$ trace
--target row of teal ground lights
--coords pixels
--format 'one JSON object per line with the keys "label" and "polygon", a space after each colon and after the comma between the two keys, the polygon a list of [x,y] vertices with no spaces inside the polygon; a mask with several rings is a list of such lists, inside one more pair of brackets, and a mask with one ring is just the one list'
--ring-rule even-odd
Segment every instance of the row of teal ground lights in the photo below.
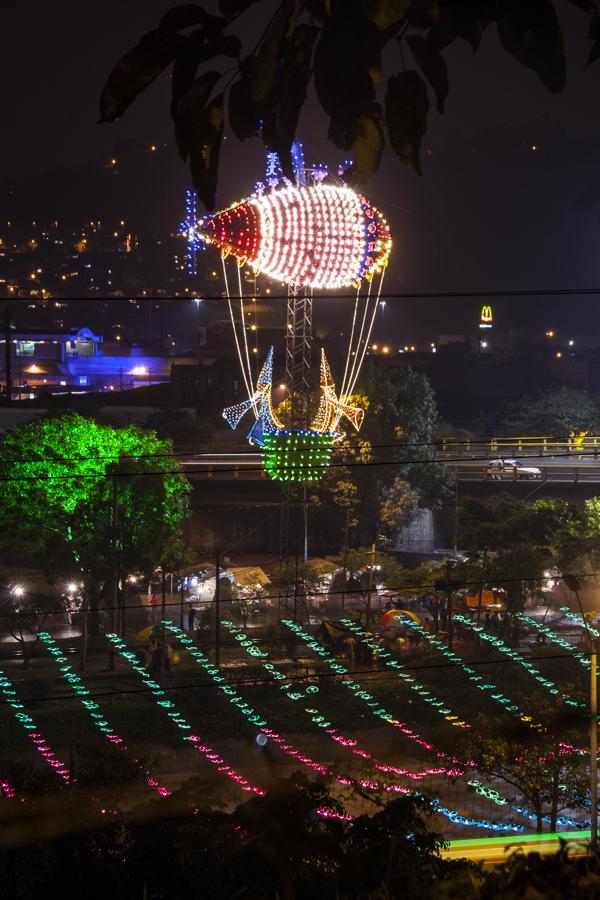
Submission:
{"label": "row of teal ground lights", "polygon": [[589,669],[591,664],[589,659],[584,653],[580,652],[576,646],[559,635],[547,626],[533,618],[521,613],[516,613],[516,617],[524,623],[533,627],[547,638],[553,643],[568,651],[583,667]]}
{"label": "row of teal ground lights", "polygon": [[[465,665],[463,659],[452,651],[445,642],[427,632],[424,628],[411,621],[407,620],[404,624],[408,625],[414,630],[425,638],[448,658],[459,665],[474,676],[469,678],[475,682],[484,680],[480,676],[475,676],[475,670]],[[466,783],[471,787],[478,786],[478,793],[489,798],[501,801],[501,805],[509,801],[501,797],[497,792],[476,781],[470,781]],[[341,622],[350,630],[361,635],[366,635],[366,632],[349,619],[342,619]],[[530,722],[538,731],[544,727],[541,723],[534,723],[531,717],[524,715],[515,704],[514,708],[523,721]],[[568,817],[563,817],[563,821],[557,823],[561,825],[576,827],[581,827],[581,823]],[[496,695],[489,695],[500,701],[505,709],[511,711],[509,706],[502,702],[503,696],[500,692]],[[477,685],[483,689],[495,689],[495,685],[491,684]],[[527,815],[527,811],[523,812],[523,807],[512,806],[518,812]]]}
{"label": "row of teal ground lights", "polygon": [[[130,752],[125,742],[117,733],[108,721],[105,714],[101,712],[99,704],[89,698],[90,691],[85,685],[82,679],[74,670],[54,640],[48,632],[40,632],[39,637],[51,655],[58,664],[61,675],[78,698],[91,719],[94,725],[112,745],[125,752]],[[171,792],[160,784],[141,764],[137,758],[132,757],[133,760],[143,772],[147,784],[161,796],[169,796]]]}
{"label": "row of teal ground lights", "polygon": [[[166,691],[156,682],[150,678],[146,670],[139,662],[136,654],[129,650],[127,644],[117,635],[113,633],[105,635],[117,650],[120,656],[128,662],[155,698],[158,705],[178,728],[186,732],[191,732],[192,728],[185,718],[177,709],[174,703],[166,698]],[[216,752],[210,747],[204,744],[200,736],[193,734],[184,734],[183,740],[191,743],[193,748],[198,751],[223,774],[236,783],[243,791],[252,792],[262,796],[266,793],[264,789],[257,785],[252,785]]]}
{"label": "row of teal ground lights", "polygon": [[[478,689],[488,693],[489,697],[501,706],[506,711],[516,716],[538,730],[544,728],[540,723],[536,723],[510,698],[499,690],[498,686],[486,680],[467,664],[463,657],[457,654],[444,642],[413,621],[408,618],[401,623],[407,626],[422,637],[465,673]],[[364,636],[368,633],[362,629],[350,619],[341,619],[342,623],[350,630],[357,634]]]}
{"label": "row of teal ground lights", "polygon": [[463,769],[442,767],[430,768],[417,772],[383,762],[368,751],[360,748],[357,740],[342,735],[314,703],[314,695],[320,691],[316,685],[310,685],[303,690],[294,689],[292,681],[272,663],[267,661],[269,654],[258,647],[240,628],[229,621],[222,621],[223,625],[231,632],[244,650],[253,657],[262,657],[261,665],[275,681],[279,682],[279,688],[288,699],[293,702],[309,700],[311,705],[307,707],[300,703],[301,710],[307,714],[311,723],[318,729],[323,729],[327,737],[334,742],[348,749],[355,755],[370,762],[378,770],[417,780],[427,776],[438,775],[458,776],[463,773]]}
{"label": "row of teal ground lights", "polygon": [[563,607],[559,609],[565,616],[567,618],[582,627],[591,634],[596,637],[600,637],[600,631],[580,615],[572,612],[569,607]]}
{"label": "row of teal ground lights", "polygon": [[407,684],[411,690],[416,692],[418,696],[454,727],[470,729],[471,725],[454,713],[444,700],[435,697],[427,687],[419,682],[409,673],[402,671],[405,667],[392,657],[391,652],[383,651],[378,643],[367,636],[367,632],[361,631],[360,626],[356,626],[349,620],[342,620],[353,631],[357,631],[363,633],[363,643],[377,654],[377,659],[382,661],[387,668],[394,670],[397,676]]}
{"label": "row of teal ground lights", "polygon": [[[420,792],[414,792],[404,787],[379,785],[364,779],[354,779],[332,773],[324,766],[315,762],[299,751],[266,724],[266,720],[260,718],[248,704],[244,702],[241,695],[231,686],[227,685],[218,667],[211,663],[209,659],[181,629],[169,620],[164,620],[165,627],[173,634],[179,638],[181,644],[188,650],[195,660],[210,676],[228,697],[229,701],[239,709],[251,724],[255,725],[279,746],[282,750],[320,774],[332,776],[339,783],[350,786],[355,785],[371,790],[385,790],[390,792],[401,793],[407,796],[421,796]],[[432,805],[436,813],[446,817],[455,824],[504,832],[508,831],[523,832],[523,826],[512,823],[500,823],[487,820],[478,820],[442,806],[439,800],[433,800]],[[323,806],[316,811],[324,818],[337,818],[347,821],[352,821],[354,817],[334,812]],[[259,651],[250,655],[257,656],[263,652]]]}
{"label": "row of teal ground lights", "polygon": [[455,614],[455,620],[479,634],[481,638],[495,647],[498,651],[507,656],[514,662],[522,666],[532,678],[541,684],[552,694],[561,698],[565,704],[578,708],[585,709],[587,704],[576,700],[558,688],[555,682],[543,676],[539,669],[499,638],[486,632],[484,628],[461,614]]}
{"label": "row of teal ground lights", "polygon": [[165,620],[165,625],[170,632],[175,635],[196,661],[227,696],[229,700],[246,718],[249,723],[257,727],[285,753],[314,771],[324,776],[328,776],[344,786],[354,786],[373,791],[383,791],[394,793],[408,794],[409,790],[400,786],[374,782],[368,779],[354,778],[331,771],[324,765],[313,760],[280,735],[247,703],[243,699],[242,695],[231,686],[225,683],[225,678],[221,675],[220,671],[186,634],[183,630],[176,626],[170,620]]}
{"label": "row of teal ground lights", "polygon": [[[378,699],[371,693],[367,692],[359,682],[349,677],[343,677],[340,683],[353,693],[354,697],[361,700],[372,716],[376,717],[391,727],[400,730],[407,738],[438,757],[443,758],[454,764],[463,766],[472,764],[463,762],[457,757],[442,751],[424,739],[407,724],[402,722],[384,708]],[[333,654],[329,653],[315,637],[304,630],[290,619],[281,621],[309,646],[328,666],[335,673],[345,676],[349,676],[349,670],[338,662]]]}
{"label": "row of teal ground lights", "polygon": [[5,698],[5,702],[12,710],[16,720],[26,732],[36,750],[61,779],[68,784],[70,780],[70,769],[56,755],[42,735],[31,716],[24,711],[24,705],[19,701],[13,684],[4,671],[0,670],[0,692]]}
{"label": "row of teal ground lights", "polygon": [[[508,805],[510,801],[501,795],[495,790],[488,787],[476,780],[471,780],[466,783],[478,795],[490,800],[500,806]],[[568,816],[558,815],[556,821],[556,825],[563,827],[581,828],[588,827],[591,823],[587,820],[582,823],[578,820]],[[537,819],[537,815],[521,805],[516,805],[512,804],[510,808],[529,820],[533,821]],[[541,820],[545,823],[550,823],[551,819],[549,815],[544,815]]]}

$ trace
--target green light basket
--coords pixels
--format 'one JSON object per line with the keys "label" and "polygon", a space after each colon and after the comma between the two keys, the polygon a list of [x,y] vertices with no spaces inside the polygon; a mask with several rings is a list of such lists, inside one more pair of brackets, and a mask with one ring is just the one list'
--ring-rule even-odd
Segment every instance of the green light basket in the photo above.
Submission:
{"label": "green light basket", "polygon": [[330,462],[333,444],[336,435],[329,433],[320,433],[307,430],[301,431],[284,430],[264,435],[262,449],[264,467],[268,476],[274,480],[303,482],[318,481],[323,477]]}

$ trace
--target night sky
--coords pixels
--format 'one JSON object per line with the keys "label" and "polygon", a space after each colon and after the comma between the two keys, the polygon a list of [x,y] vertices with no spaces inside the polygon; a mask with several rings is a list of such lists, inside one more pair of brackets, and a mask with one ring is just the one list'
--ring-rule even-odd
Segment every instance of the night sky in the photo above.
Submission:
{"label": "night sky", "polygon": [[[444,117],[432,110],[423,159],[424,177],[418,179],[388,152],[380,171],[365,190],[383,209],[392,225],[396,245],[387,283],[388,290],[477,290],[600,286],[597,246],[600,226],[600,129],[597,112],[600,95],[600,63],[585,71],[587,18],[564,2],[556,5],[567,33],[568,83],[564,93],[554,96],[500,47],[493,27],[486,31],[481,49],[475,56],[464,41],[447,51],[451,92]],[[78,166],[110,155],[115,142],[132,137],[146,144],[167,142],[181,185],[165,212],[169,227],[181,217],[182,193],[189,181],[185,166],[176,159],[168,113],[168,81],[165,77],[146,93],[117,125],[97,125],[97,97],[111,65],[171,5],[163,0],[108,0],[95,4],[60,0],[56,3],[9,4],[3,11],[3,43],[0,94],[4,127],[0,150],[0,175],[22,177],[58,167]],[[495,304],[498,324],[541,331],[549,327],[600,334],[598,299],[502,300]],[[461,331],[472,321],[479,304],[473,300],[402,301],[386,306],[387,324],[408,340],[438,332]],[[240,145],[229,137],[222,155],[219,198],[223,205],[249,191],[262,170],[263,150],[258,140]],[[326,123],[310,101],[299,131],[310,161],[320,159],[335,165],[342,155],[326,143]],[[269,6],[265,1],[246,17],[252,32]],[[400,59],[391,52],[384,63],[388,74],[400,69]]]}

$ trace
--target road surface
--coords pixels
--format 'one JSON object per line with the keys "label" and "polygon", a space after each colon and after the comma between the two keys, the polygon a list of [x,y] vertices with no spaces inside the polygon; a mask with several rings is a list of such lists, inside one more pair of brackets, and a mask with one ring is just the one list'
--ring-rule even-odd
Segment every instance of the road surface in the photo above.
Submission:
{"label": "road surface", "polygon": [[520,848],[524,853],[535,852],[543,855],[555,853],[559,848],[561,839],[567,842],[572,854],[578,856],[588,855],[587,843],[590,838],[590,830],[559,833],[533,834],[517,836],[503,836],[484,838],[461,839],[450,841],[448,849],[441,851],[444,859],[461,859],[465,858],[475,862],[482,862],[487,865],[493,865],[505,861],[509,854]]}
{"label": "road surface", "polygon": [[[263,469],[261,453],[256,451],[221,453],[200,453],[181,458],[180,463],[188,475],[203,479],[234,480],[259,480],[267,477]],[[556,455],[533,456],[531,451],[525,450],[506,457],[522,460],[523,466],[540,468],[542,475],[541,479],[526,479],[532,486],[549,481],[555,483],[571,483],[575,482],[600,483],[600,460],[591,455],[579,458],[575,453],[568,456],[563,453]],[[523,481],[516,476],[508,475],[499,480],[491,479],[487,474],[487,467],[491,459],[499,457],[490,454],[488,460],[483,452],[475,459],[467,457],[460,459],[447,453],[439,455],[440,461],[444,461],[457,475],[459,481],[486,482],[499,488],[514,481]],[[336,462],[334,454],[332,464]]]}

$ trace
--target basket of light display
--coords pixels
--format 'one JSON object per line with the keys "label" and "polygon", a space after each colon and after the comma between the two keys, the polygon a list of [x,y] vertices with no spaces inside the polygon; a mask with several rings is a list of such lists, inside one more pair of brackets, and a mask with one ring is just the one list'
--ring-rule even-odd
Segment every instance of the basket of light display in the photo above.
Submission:
{"label": "basket of light display", "polygon": [[262,452],[265,473],[274,480],[304,482],[317,481],[322,478],[330,461],[333,444],[337,435],[330,433],[320,433],[307,430],[300,431],[282,430],[263,435]]}

